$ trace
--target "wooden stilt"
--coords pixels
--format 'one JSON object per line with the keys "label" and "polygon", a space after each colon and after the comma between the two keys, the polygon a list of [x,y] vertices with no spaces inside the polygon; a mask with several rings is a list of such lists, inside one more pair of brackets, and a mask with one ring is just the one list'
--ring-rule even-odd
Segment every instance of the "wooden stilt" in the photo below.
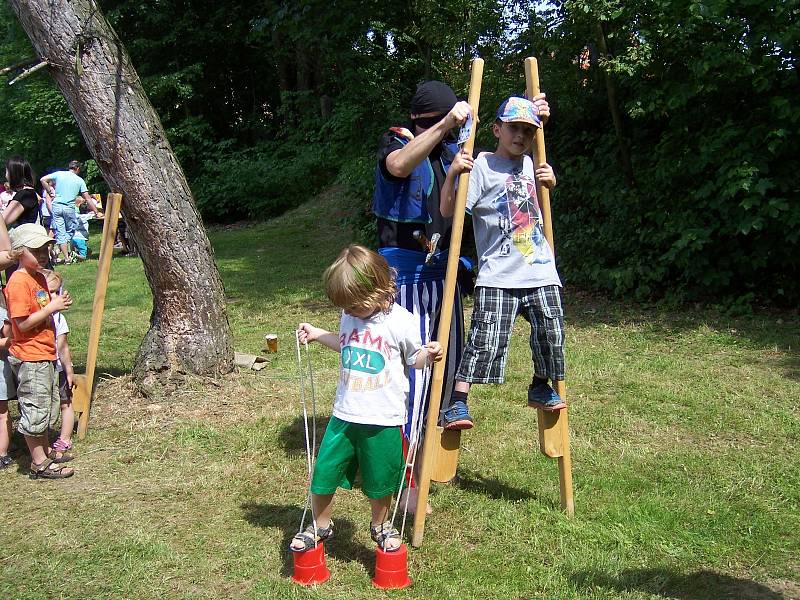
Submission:
{"label": "wooden stilt", "polygon": [[[558,458],[561,505],[569,517],[574,514],[572,471],[568,424],[568,408],[555,413],[548,413],[538,409],[538,417],[541,452],[547,456]],[[542,214],[544,234],[555,255],[549,190],[539,183],[537,189]],[[530,57],[525,60],[526,90],[530,100],[540,91],[537,59]],[[543,127],[537,129],[535,137],[535,166],[547,162]],[[566,402],[566,387],[564,381],[556,381],[555,390]]]}
{"label": "wooden stilt", "polygon": [[100,253],[92,311],[92,318],[90,327],[85,374],[75,376],[76,386],[73,393],[73,407],[78,417],[78,439],[84,439],[88,429],[88,420],[94,388],[94,377],[108,282],[115,238],[122,199],[121,194],[109,194],[107,198]]}
{"label": "wooden stilt", "polygon": [[[423,446],[422,469],[417,483],[418,495],[413,526],[412,545],[417,548],[422,544],[430,482],[434,471],[436,462],[442,455],[446,456],[455,452],[455,462],[457,463],[458,445],[448,444],[447,448],[441,448],[442,430],[438,425],[442,389],[456,287],[456,280],[463,229],[467,191],[469,183],[469,173],[462,173],[459,177],[459,182],[456,198],[442,304],[440,321],[437,338],[442,347],[443,358],[434,365]],[[473,151],[482,79],[484,60],[477,58],[472,61],[469,101],[474,121],[470,137],[464,144],[463,149],[470,153]]]}

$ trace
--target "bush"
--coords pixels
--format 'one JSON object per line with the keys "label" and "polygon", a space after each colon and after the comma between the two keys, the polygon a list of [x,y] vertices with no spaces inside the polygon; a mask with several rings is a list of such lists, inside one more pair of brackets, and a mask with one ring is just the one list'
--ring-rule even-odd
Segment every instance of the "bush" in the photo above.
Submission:
{"label": "bush", "polygon": [[285,142],[272,141],[244,150],[229,150],[224,143],[217,145],[214,157],[203,161],[202,175],[192,184],[198,208],[205,219],[212,222],[228,222],[240,219],[264,219],[276,216],[316,196],[322,188],[330,182],[335,174],[335,166],[325,158],[322,148],[314,145],[293,146]]}

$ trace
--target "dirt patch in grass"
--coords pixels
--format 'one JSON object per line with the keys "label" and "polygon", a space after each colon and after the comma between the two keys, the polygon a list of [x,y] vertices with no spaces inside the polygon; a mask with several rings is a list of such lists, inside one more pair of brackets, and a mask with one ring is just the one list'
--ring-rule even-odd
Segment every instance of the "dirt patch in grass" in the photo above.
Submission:
{"label": "dirt patch in grass", "polygon": [[92,408],[90,427],[117,427],[139,429],[168,428],[179,422],[194,421],[212,423],[219,426],[240,422],[244,419],[255,419],[267,412],[274,414],[276,410],[286,410],[289,405],[295,410],[291,400],[299,395],[296,378],[256,374],[233,373],[220,378],[188,378],[182,388],[157,400],[147,400],[137,392],[132,377],[128,375],[106,379],[100,382]]}

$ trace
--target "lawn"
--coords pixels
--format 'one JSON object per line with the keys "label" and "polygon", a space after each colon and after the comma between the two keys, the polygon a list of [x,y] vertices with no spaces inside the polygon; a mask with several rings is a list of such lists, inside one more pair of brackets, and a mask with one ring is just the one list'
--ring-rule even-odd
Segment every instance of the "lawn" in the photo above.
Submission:
{"label": "lawn", "polygon": [[[76,476],[64,482],[30,481],[24,456],[0,474],[0,491],[6,508],[1,530],[0,598],[386,598],[591,598],[765,599],[800,598],[800,408],[800,320],[797,313],[766,312],[735,319],[700,305],[671,310],[602,299],[566,286],[568,380],[576,508],[574,519],[560,512],[556,462],[539,454],[534,410],[525,408],[524,395],[530,372],[524,320],[516,325],[506,385],[476,387],[471,399],[476,428],[464,434],[458,476],[450,485],[433,484],[424,545],[408,554],[412,588],[390,593],[373,590],[370,580],[374,563],[367,504],[359,491],[339,493],[335,510],[336,536],[326,547],[332,579],[313,590],[293,585],[287,543],[299,524],[306,488],[302,417],[293,328],[302,319],[333,329],[339,317],[320,292],[320,273],[348,240],[346,200],[334,190],[269,223],[213,229],[210,234],[226,289],[229,317],[238,351],[259,353],[265,333],[278,333],[280,346],[262,372],[239,372],[217,380],[197,378],[173,396],[147,400],[135,396],[128,374],[150,316],[149,290],[138,258],[114,258],[99,358],[100,383],[87,439],[77,444]],[[84,362],[96,262],[62,267],[77,304],[68,312],[75,363]],[[337,371],[337,355],[321,347],[310,348],[321,424],[329,415]]]}

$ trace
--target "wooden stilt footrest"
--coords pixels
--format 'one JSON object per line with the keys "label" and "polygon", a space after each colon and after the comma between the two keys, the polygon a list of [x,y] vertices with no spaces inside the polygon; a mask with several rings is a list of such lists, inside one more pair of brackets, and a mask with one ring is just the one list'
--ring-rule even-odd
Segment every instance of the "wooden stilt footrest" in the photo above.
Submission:
{"label": "wooden stilt footrest", "polygon": [[563,456],[563,443],[562,420],[559,415],[567,409],[556,412],[547,412],[540,409],[537,410],[538,416],[539,442],[541,454],[553,458],[558,458]]}
{"label": "wooden stilt footrest", "polygon": [[448,482],[454,478],[456,473],[458,463],[461,432],[460,430],[446,430],[441,427],[437,426],[437,432],[441,437],[441,439],[434,469],[431,475],[431,480],[444,483]]}

